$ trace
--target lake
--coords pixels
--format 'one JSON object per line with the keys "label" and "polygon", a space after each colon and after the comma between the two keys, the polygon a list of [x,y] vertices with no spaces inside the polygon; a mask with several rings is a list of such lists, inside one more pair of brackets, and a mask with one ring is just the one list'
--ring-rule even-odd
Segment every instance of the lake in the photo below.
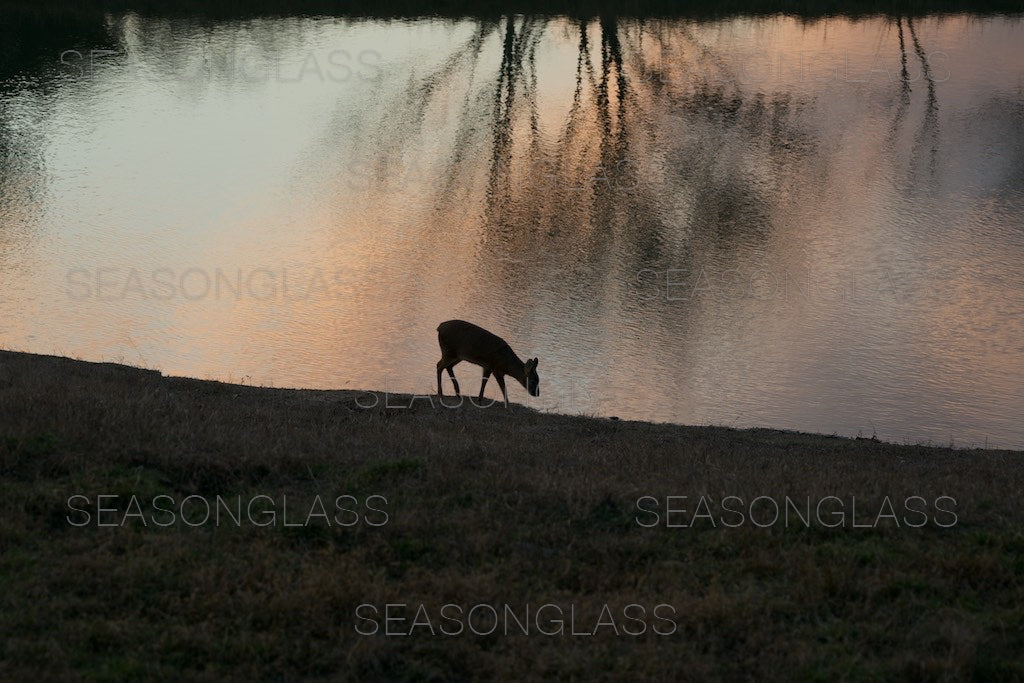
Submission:
{"label": "lake", "polygon": [[[9,48],[0,72],[0,345],[9,349],[129,363],[175,374],[260,385],[434,393],[438,322],[461,317],[499,333],[523,358],[539,356],[540,398],[510,382],[510,399],[545,410],[657,421],[789,429],[956,446],[1024,448],[1024,26],[1018,17],[841,18],[737,17],[712,20],[537,17],[395,20],[313,17],[237,19],[155,18],[127,12]],[[480,369],[464,363],[455,368],[465,391],[477,393]]]}

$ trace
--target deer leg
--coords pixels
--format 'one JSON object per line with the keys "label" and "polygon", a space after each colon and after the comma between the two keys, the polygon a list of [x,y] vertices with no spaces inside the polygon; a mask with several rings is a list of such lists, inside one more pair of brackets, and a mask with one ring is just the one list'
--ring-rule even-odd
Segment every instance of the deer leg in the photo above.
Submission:
{"label": "deer leg", "polygon": [[482,402],[484,397],[484,393],[485,387],[489,378],[491,374],[491,370],[485,369],[483,370],[482,381],[478,401]]}
{"label": "deer leg", "polygon": [[454,380],[454,376],[451,367],[459,361],[453,361],[447,357],[442,357],[437,363],[437,392],[439,396],[443,396],[442,379],[442,372],[446,369],[452,378],[455,385],[456,392],[458,395],[458,384]]}
{"label": "deer leg", "polygon": [[459,361],[456,361],[456,363],[453,363],[446,368],[447,371],[453,383],[456,396],[461,396],[460,392],[460,388],[453,370],[454,365]]}
{"label": "deer leg", "polygon": [[495,376],[502,393],[504,400],[505,406],[507,409],[508,405],[507,393],[503,374],[496,374]]}

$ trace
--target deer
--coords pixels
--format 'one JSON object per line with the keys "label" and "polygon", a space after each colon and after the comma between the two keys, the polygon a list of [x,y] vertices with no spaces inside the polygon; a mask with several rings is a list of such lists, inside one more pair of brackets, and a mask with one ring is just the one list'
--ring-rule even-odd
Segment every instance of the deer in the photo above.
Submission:
{"label": "deer", "polygon": [[483,367],[482,381],[478,400],[482,402],[488,379],[493,374],[502,392],[506,409],[508,405],[508,398],[504,379],[506,375],[513,377],[533,396],[540,396],[539,377],[537,372],[538,358],[533,358],[523,362],[502,338],[474,324],[460,320],[449,320],[440,324],[437,329],[442,358],[437,362],[437,376],[438,396],[443,396],[442,385],[442,372],[446,370],[453,384],[456,395],[461,396],[458,382],[452,368],[461,361],[467,361]]}

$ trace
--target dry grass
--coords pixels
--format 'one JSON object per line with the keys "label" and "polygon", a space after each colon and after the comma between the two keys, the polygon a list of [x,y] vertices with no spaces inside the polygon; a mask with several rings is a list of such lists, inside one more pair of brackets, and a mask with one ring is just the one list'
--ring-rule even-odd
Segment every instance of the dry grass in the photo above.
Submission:
{"label": "dry grass", "polygon": [[[255,388],[176,378],[120,366],[0,351],[0,678],[293,678],[420,680],[479,677],[738,679],[1020,679],[1024,674],[1024,515],[1017,497],[1024,488],[1022,453],[913,447],[784,432],[672,426],[540,414],[521,407],[476,409],[358,407],[368,394]],[[123,511],[130,496],[282,496],[307,504],[314,497],[386,495],[389,522],[380,527],[185,526],[71,526],[67,500],[72,494],[117,494]],[[679,629],[672,635],[615,636],[469,635],[360,636],[355,607],[389,602],[438,608],[446,603],[573,606],[593,625],[602,606],[673,604]],[[642,528],[636,523],[638,496],[786,496],[856,498],[859,509],[877,510],[884,496],[955,497],[956,526],[835,528],[820,526]]]}

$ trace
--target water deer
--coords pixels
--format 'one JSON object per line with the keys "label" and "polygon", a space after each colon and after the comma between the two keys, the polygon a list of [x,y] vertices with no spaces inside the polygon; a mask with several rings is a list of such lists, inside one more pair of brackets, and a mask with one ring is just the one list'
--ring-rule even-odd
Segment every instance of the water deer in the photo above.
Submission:
{"label": "water deer", "polygon": [[442,385],[442,371],[447,371],[451,379],[457,396],[461,396],[459,385],[453,371],[454,366],[464,360],[483,367],[483,373],[479,399],[483,401],[484,391],[489,378],[493,373],[502,392],[506,408],[509,403],[504,379],[506,375],[513,377],[533,396],[539,396],[539,377],[537,372],[538,358],[529,359],[524,363],[504,340],[492,333],[474,324],[460,320],[450,320],[440,324],[437,329],[442,358],[437,363],[438,396],[443,396]]}

